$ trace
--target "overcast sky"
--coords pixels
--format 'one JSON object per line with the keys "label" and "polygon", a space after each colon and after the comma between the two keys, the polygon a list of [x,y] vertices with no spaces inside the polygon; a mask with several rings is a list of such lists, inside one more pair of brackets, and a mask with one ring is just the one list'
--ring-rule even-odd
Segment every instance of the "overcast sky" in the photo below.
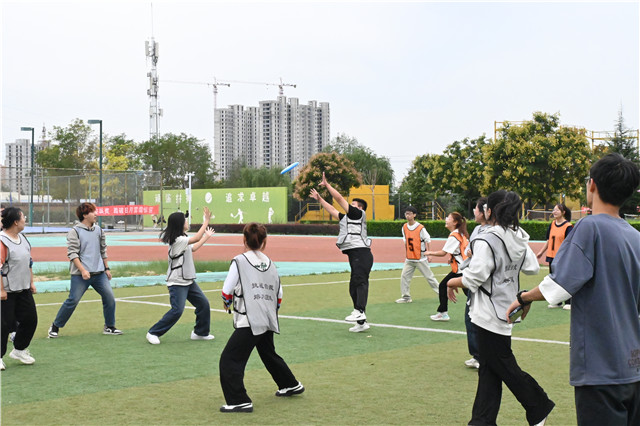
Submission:
{"label": "overcast sky", "polygon": [[[76,119],[103,119],[104,132],[113,135],[122,133],[139,142],[149,138],[148,64],[143,45],[152,35],[160,45],[158,72],[160,78],[159,103],[164,112],[159,131],[190,134],[210,143],[213,135],[213,97],[211,88],[205,85],[172,83],[168,81],[210,82],[214,79],[276,83],[281,79],[298,87],[285,87],[285,96],[331,104],[331,138],[342,132],[390,159],[399,180],[404,176],[417,154],[440,153],[453,141],[485,135],[493,137],[494,121],[530,119],[534,111],[560,113],[562,124],[582,126],[590,130],[612,130],[621,106],[628,128],[639,128],[639,15],[638,1],[614,3],[494,2],[259,2],[171,1],[153,2],[125,1],[39,2],[2,0],[2,143],[30,137],[20,126],[36,127],[36,139],[42,127],[66,126]],[[236,83],[219,89],[218,108],[233,104],[257,107],[259,101],[277,98],[277,86]]]}

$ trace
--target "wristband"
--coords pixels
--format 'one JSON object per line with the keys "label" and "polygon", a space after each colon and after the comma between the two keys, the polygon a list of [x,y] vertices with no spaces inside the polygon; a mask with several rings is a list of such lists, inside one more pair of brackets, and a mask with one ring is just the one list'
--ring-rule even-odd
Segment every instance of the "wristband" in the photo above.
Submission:
{"label": "wristband", "polygon": [[522,295],[523,293],[529,291],[527,290],[521,290],[521,291],[517,293],[517,299],[518,303],[522,306],[525,306],[531,304],[531,302],[524,302],[522,298]]}
{"label": "wristband", "polygon": [[107,267],[106,266],[105,271],[110,270],[110,269],[111,268]]}

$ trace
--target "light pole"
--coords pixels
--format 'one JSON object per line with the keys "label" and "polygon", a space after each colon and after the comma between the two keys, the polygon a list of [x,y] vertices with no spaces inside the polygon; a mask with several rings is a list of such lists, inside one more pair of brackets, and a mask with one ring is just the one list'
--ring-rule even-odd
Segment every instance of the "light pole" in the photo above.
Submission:
{"label": "light pole", "polygon": [[185,175],[185,180],[188,180],[187,198],[188,202],[188,209],[189,215],[187,219],[188,219],[188,224],[191,225],[192,212],[191,209],[191,178],[196,174],[192,172],[190,172]]}
{"label": "light pole", "polygon": [[[102,124],[102,120],[98,119],[90,119],[87,124],[100,124],[99,149],[99,204],[102,208],[103,202],[103,197],[102,193],[103,187],[103,181],[102,177],[103,165],[102,153],[103,143]],[[98,217],[99,222],[99,226],[102,227],[102,216]]]}
{"label": "light pole", "polygon": [[34,182],[34,152],[35,148],[34,141],[34,127],[21,127],[21,131],[31,131],[31,161],[30,172],[31,176],[30,187],[30,193],[29,216],[29,226],[33,226],[33,204]]}

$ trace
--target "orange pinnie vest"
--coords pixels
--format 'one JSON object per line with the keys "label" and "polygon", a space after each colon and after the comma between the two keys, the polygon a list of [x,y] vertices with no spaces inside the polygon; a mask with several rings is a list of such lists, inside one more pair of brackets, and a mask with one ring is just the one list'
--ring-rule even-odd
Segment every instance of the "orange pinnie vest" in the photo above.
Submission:
{"label": "orange pinnie vest", "polygon": [[566,230],[568,227],[572,226],[571,222],[567,221],[563,222],[560,226],[556,225],[555,221],[551,223],[549,236],[548,245],[546,256],[550,258],[555,258],[559,248],[565,238]]}
{"label": "orange pinnie vest", "polygon": [[420,237],[421,230],[425,227],[420,223],[414,230],[410,230],[407,223],[403,224],[403,228],[405,239],[406,259],[415,260],[420,260],[422,257],[422,241]]}
{"label": "orange pinnie vest", "polygon": [[[460,244],[459,248],[460,252],[460,255],[464,261],[469,257],[465,254],[467,247],[469,243],[468,238],[458,232],[452,232],[448,237],[453,237],[457,239]],[[458,262],[453,254],[450,254],[450,260],[449,262],[451,266],[453,273],[458,273],[459,266]]]}

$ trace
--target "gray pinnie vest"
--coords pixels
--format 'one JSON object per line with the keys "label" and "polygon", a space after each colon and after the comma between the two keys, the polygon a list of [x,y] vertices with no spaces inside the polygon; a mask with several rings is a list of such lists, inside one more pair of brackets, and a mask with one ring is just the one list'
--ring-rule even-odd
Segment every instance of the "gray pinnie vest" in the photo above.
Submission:
{"label": "gray pinnie vest", "polygon": [[504,318],[504,314],[515,299],[519,289],[519,274],[525,260],[526,252],[520,259],[512,259],[503,240],[498,236],[491,232],[479,234],[473,241],[471,245],[480,240],[484,240],[488,244],[492,251],[494,260],[495,268],[490,278],[490,285],[488,289],[486,283],[478,289],[488,296],[493,306],[497,318],[504,322],[508,321]]}
{"label": "gray pinnie vest", "polygon": [[[267,265],[253,266],[244,255],[240,254],[231,261],[236,263],[239,273],[241,289],[241,294],[234,293],[234,309],[243,305],[245,312],[235,311],[241,315],[246,315],[253,335],[258,336],[270,330],[279,334],[279,326],[277,310],[280,287],[280,279],[275,265],[271,262]],[[241,298],[244,303],[236,302],[236,298]]]}
{"label": "gray pinnie vest", "polygon": [[79,257],[80,262],[84,265],[85,269],[91,273],[97,273],[105,271],[104,263],[101,252],[101,245],[102,229],[95,224],[92,229],[88,229],[77,226],[72,227],[77,233],[80,244]]}
{"label": "gray pinnie vest", "polygon": [[355,220],[350,219],[346,213],[339,222],[339,230],[338,239],[336,243],[337,247],[342,251],[344,251],[356,248],[369,248],[371,244],[371,240],[367,237],[366,218],[366,214],[363,210],[361,219]]}
{"label": "gray pinnie vest", "polygon": [[168,258],[168,268],[166,281],[168,282],[175,281],[175,279],[180,279],[185,281],[190,280],[196,280],[196,274],[195,265],[193,259],[193,254],[191,245],[188,245],[186,249],[181,253],[174,256],[171,255],[171,247],[169,247]]}
{"label": "gray pinnie vest", "polygon": [[31,284],[31,253],[30,255],[31,248],[30,244],[24,235],[18,234],[21,243],[17,244],[3,234],[0,238],[8,250],[6,260],[1,269],[2,281],[5,291],[10,292],[19,292],[30,288]]}

